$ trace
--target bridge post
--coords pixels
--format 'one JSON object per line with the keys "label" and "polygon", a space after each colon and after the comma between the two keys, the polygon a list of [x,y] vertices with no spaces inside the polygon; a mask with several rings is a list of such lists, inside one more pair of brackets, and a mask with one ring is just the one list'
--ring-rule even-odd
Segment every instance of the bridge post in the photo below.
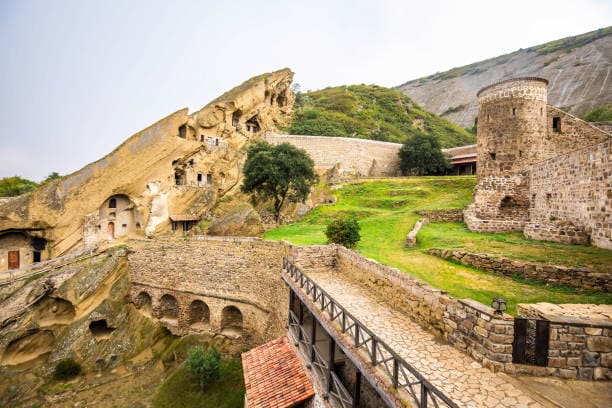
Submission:
{"label": "bridge post", "polygon": [[304,309],[302,301],[299,298],[299,321],[300,329],[298,333],[298,340],[300,343],[303,339],[302,328],[304,321]]}
{"label": "bridge post", "polygon": [[355,382],[352,407],[355,408],[359,407],[360,399],[361,379],[362,375],[360,370],[356,368],[355,378]]}
{"label": "bridge post", "polygon": [[329,342],[329,346],[328,350],[329,356],[328,360],[326,377],[327,383],[327,392],[330,393],[332,386],[332,377],[331,375],[334,368],[335,354],[335,341],[332,336],[328,333]]}
{"label": "bridge post", "polygon": [[317,322],[313,315],[311,330],[311,335],[310,354],[310,363],[314,362],[315,358],[315,354],[316,334],[316,326]]}
{"label": "bridge post", "polygon": [[428,401],[426,400],[428,399],[427,390],[424,381],[421,381],[420,391],[421,397],[420,401],[419,408],[427,408]]}

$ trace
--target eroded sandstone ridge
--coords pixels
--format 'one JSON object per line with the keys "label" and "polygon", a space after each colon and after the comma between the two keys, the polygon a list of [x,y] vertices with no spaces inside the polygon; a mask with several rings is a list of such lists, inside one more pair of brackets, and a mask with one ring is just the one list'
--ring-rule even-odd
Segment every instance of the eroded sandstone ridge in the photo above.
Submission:
{"label": "eroded sandstone ridge", "polygon": [[290,117],[294,99],[290,86],[294,75],[288,68],[252,78],[222,95],[193,114],[188,114],[187,108],[179,110],[131,137],[108,155],[76,172],[27,194],[0,204],[0,270],[13,269],[65,253],[73,248],[92,246],[114,238],[151,236],[171,229],[188,230],[211,208],[218,199],[239,186],[242,165],[246,152],[246,146],[266,131],[274,131]]}

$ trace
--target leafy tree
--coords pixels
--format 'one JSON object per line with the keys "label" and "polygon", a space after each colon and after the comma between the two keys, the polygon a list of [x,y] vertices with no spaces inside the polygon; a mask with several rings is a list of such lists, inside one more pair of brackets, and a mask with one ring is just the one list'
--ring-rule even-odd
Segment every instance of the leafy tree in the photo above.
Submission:
{"label": "leafy tree", "polygon": [[350,215],[348,216],[341,216],[337,217],[328,224],[325,232],[329,243],[335,243],[340,244],[348,248],[353,248],[360,239],[360,227],[354,215]]}
{"label": "leafy tree", "polygon": [[251,201],[255,204],[269,200],[273,200],[275,220],[278,224],[281,209],[285,202],[303,202],[307,197],[312,186],[318,179],[314,171],[314,162],[303,149],[299,149],[287,143],[284,143],[274,146],[264,141],[260,141],[249,147],[246,161],[243,168],[244,178],[241,190],[246,193],[253,193]]}
{"label": "leafy tree", "polygon": [[200,383],[200,390],[203,394],[206,385],[220,378],[220,354],[214,345],[205,351],[199,346],[194,347],[189,350],[186,362],[190,371],[199,377]]}
{"label": "leafy tree", "polygon": [[584,116],[584,120],[588,122],[605,122],[612,121],[612,104],[604,104],[594,108],[590,111]]}
{"label": "leafy tree", "polygon": [[41,183],[41,185],[43,185],[55,180],[61,178],[61,175],[57,172],[53,171],[55,172],[51,172]]}
{"label": "leafy tree", "polygon": [[0,197],[11,197],[20,195],[28,192],[32,190],[38,186],[36,182],[22,178],[18,176],[11,177],[7,177],[0,179]]}
{"label": "leafy tree", "polygon": [[75,377],[81,373],[81,365],[72,358],[64,358],[59,361],[56,365],[53,373],[53,377],[57,380],[64,381]]}
{"label": "leafy tree", "polygon": [[425,175],[440,174],[451,167],[447,159],[442,152],[438,140],[432,135],[420,132],[411,137],[409,140],[404,143],[399,152],[400,164],[400,168],[403,174],[408,175]]}

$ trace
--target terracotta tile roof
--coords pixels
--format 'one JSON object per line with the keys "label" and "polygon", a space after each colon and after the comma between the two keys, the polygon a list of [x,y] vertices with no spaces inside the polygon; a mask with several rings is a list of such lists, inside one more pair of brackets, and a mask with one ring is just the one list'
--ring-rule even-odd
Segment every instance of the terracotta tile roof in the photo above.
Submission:
{"label": "terracotta tile roof", "polygon": [[170,214],[169,216],[172,221],[199,221],[200,217],[194,215],[186,214]]}
{"label": "terracotta tile roof", "polygon": [[291,407],[298,403],[311,398],[314,394],[310,381],[293,349],[289,344],[289,340],[285,336],[276,339],[242,354],[242,358],[246,390],[247,408],[280,408]]}

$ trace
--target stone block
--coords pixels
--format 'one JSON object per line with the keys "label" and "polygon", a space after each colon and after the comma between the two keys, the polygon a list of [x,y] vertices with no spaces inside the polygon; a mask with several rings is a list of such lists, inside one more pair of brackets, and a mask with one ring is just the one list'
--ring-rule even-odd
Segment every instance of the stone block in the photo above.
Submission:
{"label": "stone block", "polygon": [[560,369],[559,371],[559,375],[561,378],[572,379],[576,379],[577,377],[578,371],[575,369]]}
{"label": "stone block", "polygon": [[553,357],[548,359],[548,366],[551,367],[559,368],[566,367],[566,359],[561,357]]}
{"label": "stone block", "polygon": [[568,357],[567,360],[567,366],[579,367],[582,366],[582,358],[578,357]]}
{"label": "stone block", "polygon": [[483,328],[479,326],[475,326],[474,328],[474,332],[478,335],[482,337],[488,337],[489,333]]}
{"label": "stone block", "polygon": [[611,377],[610,373],[611,373],[610,369],[601,367],[595,367],[594,370],[593,379],[596,380],[607,380],[611,379]]}
{"label": "stone block", "polygon": [[599,367],[601,364],[601,356],[599,353],[595,352],[583,351],[582,355],[583,361],[583,366],[590,367]]}
{"label": "stone block", "polygon": [[604,367],[608,368],[612,368],[612,353],[602,353],[601,356],[601,366]]}
{"label": "stone block", "polygon": [[587,349],[590,351],[608,352],[612,352],[612,337],[595,336],[587,338]]}
{"label": "stone block", "polygon": [[578,369],[578,378],[584,380],[592,380],[594,376],[594,368],[581,367],[579,368]]}

